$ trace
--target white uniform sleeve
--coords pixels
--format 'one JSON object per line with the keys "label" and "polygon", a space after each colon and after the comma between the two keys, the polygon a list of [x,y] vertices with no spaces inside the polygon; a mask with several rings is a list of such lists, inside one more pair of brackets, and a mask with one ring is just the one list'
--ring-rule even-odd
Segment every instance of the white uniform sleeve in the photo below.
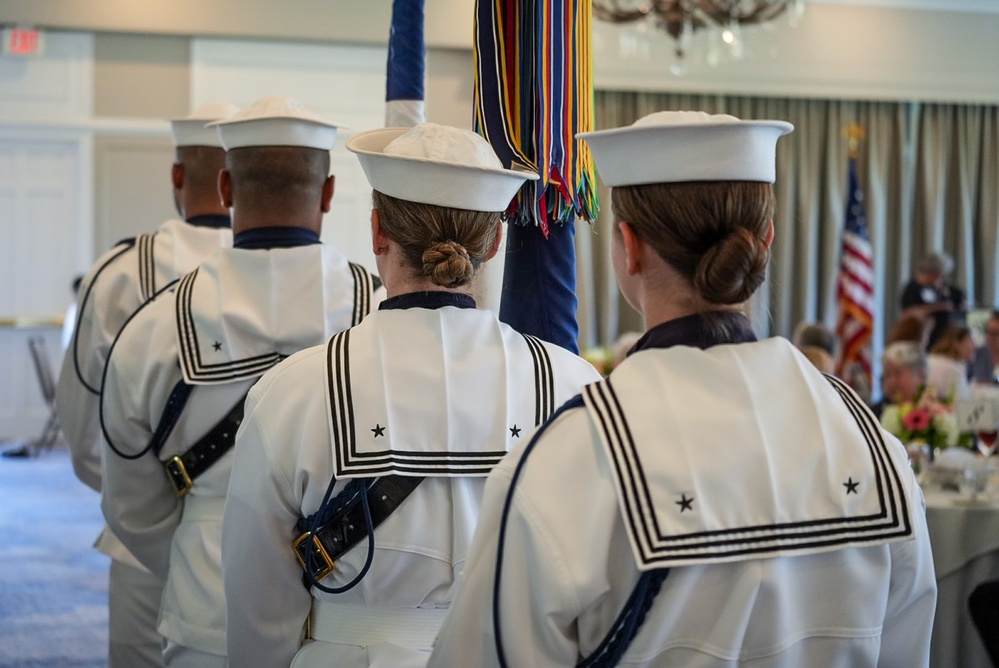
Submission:
{"label": "white uniform sleeve", "polygon": [[[165,579],[167,574],[172,536],[180,522],[183,506],[159,459],[150,451],[134,459],[127,459],[110,450],[104,452],[103,469],[102,509],[109,527],[131,553],[153,574]],[[155,393],[146,377],[145,383],[137,377],[152,345],[144,327],[127,328],[110,356],[101,399],[101,411],[107,436],[118,451],[134,456],[147,446],[152,436],[150,397],[164,393],[162,387]]]}
{"label": "white uniform sleeve", "polygon": [[102,443],[99,420],[99,392],[108,352],[119,330],[131,313],[139,304],[127,272],[128,263],[121,258],[122,249],[114,249],[99,260],[95,267],[82,282],[79,293],[85,300],[77,314],[77,324],[64,355],[56,390],[56,409],[77,477],[96,491],[101,491],[101,451]]}
{"label": "white uniform sleeve", "polygon": [[65,353],[56,391],[56,407],[61,427],[67,444],[75,474],[86,485],[99,492],[101,488],[101,459],[100,452],[101,442],[99,422],[99,396],[84,387],[77,376],[73,352],[73,340]]}
{"label": "white uniform sleeve", "polygon": [[[562,667],[575,665],[578,659],[576,620],[581,606],[575,595],[568,561],[546,527],[537,525],[541,520],[526,499],[518,496],[521,488],[519,483],[505,526],[505,543],[502,556],[502,578],[499,604],[503,652],[506,665],[522,667]],[[480,519],[454,602],[436,641],[428,667],[471,665],[487,668],[500,665],[495,640],[493,610],[498,543],[503,511],[514,470],[523,451],[519,450],[511,453],[488,477]]]}
{"label": "white uniform sleeve", "polygon": [[912,501],[916,507],[913,518],[916,539],[892,544],[891,551],[892,567],[888,601],[882,633],[882,642],[878,665],[884,667],[924,666],[929,664],[931,631],[936,606],[937,588],[925,512],[925,501],[914,477],[910,475]]}
{"label": "white uniform sleeve", "polygon": [[272,459],[266,426],[257,409],[260,393],[260,383],[251,390],[246,403],[246,416],[237,434],[234,460],[222,523],[222,571],[227,610],[227,642],[229,666],[288,666],[299,648],[304,623],[310,612],[312,596],[302,583],[302,571],[291,549],[300,506],[291,493],[292,485],[286,475]]}

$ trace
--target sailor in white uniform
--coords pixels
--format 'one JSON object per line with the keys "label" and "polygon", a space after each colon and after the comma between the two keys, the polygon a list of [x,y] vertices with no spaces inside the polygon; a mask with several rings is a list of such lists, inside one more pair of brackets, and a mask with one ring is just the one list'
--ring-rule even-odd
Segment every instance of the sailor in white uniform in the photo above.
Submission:
{"label": "sailor in white uniform", "polygon": [[[77,477],[97,492],[101,490],[101,454],[103,450],[99,421],[99,396],[106,360],[115,337],[129,317],[157,292],[193,269],[213,251],[233,244],[229,212],[219,199],[217,186],[218,174],[225,164],[225,153],[214,128],[205,128],[206,124],[232,116],[239,108],[227,103],[204,104],[187,117],[170,121],[177,156],[171,172],[176,207],[185,220],[168,220],[155,232],[124,241],[98,259],[82,282],[78,292],[77,320],[62,363],[56,394],[57,411]],[[94,546],[112,559],[109,582],[109,667],[134,668],[162,665],[162,639],[156,629],[163,580],[149,573],[106,527]]]}
{"label": "sailor in white uniform", "polygon": [[588,387],[489,476],[480,521],[454,603],[437,640],[429,666],[910,666],[927,666],[936,589],[922,496],[901,446],[842,381],[819,373],[786,339],[756,340],[744,311],[746,303],[764,279],[773,232],[775,153],[778,138],[793,128],[781,121],[749,121],[697,112],[659,112],[625,128],[584,134],[605,182],[613,188],[612,260],[622,293],[650,327],[610,378]]}
{"label": "sailor in white uniform", "polygon": [[336,126],[286,98],[265,98],[216,126],[227,153],[226,168],[219,176],[220,199],[233,210],[234,247],[215,252],[171,289],[146,304],[124,328],[111,350],[101,398],[101,416],[109,451],[105,452],[102,507],[111,529],[146,568],[166,580],[158,627],[165,640],[164,661],[167,666],[225,666],[225,602],[222,593],[220,539],[222,510],[229,481],[233,436],[241,419],[243,398],[257,378],[280,360],[358,323],[371,307],[376,279],[333,247],[320,243],[321,223],[333,195],[333,177],[329,175],[329,151],[335,142]]}
{"label": "sailor in white uniform", "polygon": [[371,239],[388,297],[365,321],[322,345],[299,353],[266,374],[248,395],[246,421],[241,425],[223,524],[223,572],[228,609],[228,648],[232,666],[381,666],[399,668],[423,665],[453,592],[477,519],[485,477],[512,446],[520,442],[560,404],[600,376],[587,362],[563,349],[518,333],[499,321],[493,312],[475,309],[473,281],[481,264],[497,253],[502,213],[529,174],[504,168],[487,142],[473,132],[428,123],[412,129],[377,129],[351,138],[346,147],[357,154],[375,192]]}

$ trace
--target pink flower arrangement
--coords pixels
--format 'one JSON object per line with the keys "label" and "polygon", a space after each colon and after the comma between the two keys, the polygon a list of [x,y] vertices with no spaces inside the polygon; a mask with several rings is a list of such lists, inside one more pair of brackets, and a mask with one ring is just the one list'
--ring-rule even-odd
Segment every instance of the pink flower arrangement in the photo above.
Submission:
{"label": "pink flower arrangement", "polygon": [[902,418],[903,426],[907,429],[913,432],[920,432],[930,427],[932,420],[929,410],[921,406],[917,406],[904,414]]}
{"label": "pink flower arrangement", "polygon": [[936,399],[936,394],[932,387],[924,387],[914,402],[888,405],[882,413],[882,425],[890,432],[906,443],[918,441],[928,444],[932,447],[950,447],[957,444],[959,436],[953,407]]}

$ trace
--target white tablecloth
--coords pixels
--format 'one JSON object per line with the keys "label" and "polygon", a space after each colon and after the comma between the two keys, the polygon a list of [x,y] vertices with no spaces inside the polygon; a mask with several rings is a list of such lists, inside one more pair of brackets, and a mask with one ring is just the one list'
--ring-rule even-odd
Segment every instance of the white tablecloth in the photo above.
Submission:
{"label": "white tablecloth", "polygon": [[938,586],[938,601],[932,636],[930,666],[942,668],[989,668],[991,663],[971,619],[967,606],[968,597],[977,585],[986,580],[999,579],[999,504],[987,501],[974,504],[963,503],[959,494],[928,490],[924,490],[927,503],[927,522],[929,530]]}

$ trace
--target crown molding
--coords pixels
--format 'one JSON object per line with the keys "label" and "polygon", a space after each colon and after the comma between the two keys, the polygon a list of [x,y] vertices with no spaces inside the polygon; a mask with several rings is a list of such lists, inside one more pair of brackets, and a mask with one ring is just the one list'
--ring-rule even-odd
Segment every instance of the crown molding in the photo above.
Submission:
{"label": "crown molding", "polygon": [[931,11],[962,12],[993,14],[999,14],[999,0],[806,0],[806,4],[819,4],[909,9]]}

